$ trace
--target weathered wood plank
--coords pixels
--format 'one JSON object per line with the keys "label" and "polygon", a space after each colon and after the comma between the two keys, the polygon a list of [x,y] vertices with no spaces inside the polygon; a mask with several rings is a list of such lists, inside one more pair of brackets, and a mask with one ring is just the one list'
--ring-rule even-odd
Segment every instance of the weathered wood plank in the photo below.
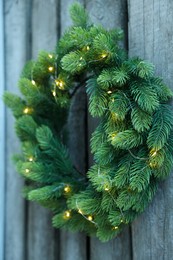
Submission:
{"label": "weathered wood plank", "polygon": [[[4,201],[5,197],[4,198],[5,192],[5,136],[5,110],[4,105],[2,99],[0,99],[0,123],[1,121],[0,130],[0,148],[1,146],[0,153],[1,162],[0,169],[0,259],[3,260],[4,258],[4,221],[5,217],[4,213],[5,209]],[[0,87],[1,85],[0,92],[0,96],[1,98],[5,89],[4,83],[5,85],[4,78],[4,20],[3,11],[4,5],[2,0],[0,3]]]}
{"label": "weathered wood plank", "polygon": [[[51,221],[52,215],[48,210],[42,207],[35,203],[28,203],[28,251],[27,260],[36,260],[40,259],[45,260],[49,259],[50,260],[57,259],[57,251],[58,243],[57,238],[55,235],[55,231],[52,227]],[[41,50],[51,51],[54,50],[57,41],[58,31],[58,7],[58,1],[54,0],[49,1],[43,0],[45,1],[34,0],[32,8],[32,24],[31,22],[32,41],[31,54],[32,58],[37,58],[38,52]]]}
{"label": "weathered wood plank", "polygon": [[[134,0],[129,0],[128,4],[129,8],[129,46],[130,56],[137,55],[154,63],[156,67],[156,73],[164,78],[164,81],[173,89],[172,83],[173,69],[173,58],[172,54],[173,38],[173,31],[172,27],[173,19],[173,0],[157,0],[159,1],[151,0],[146,0],[142,1]],[[133,244],[133,259],[138,260],[163,259],[168,260],[172,259],[173,251],[173,203],[172,205],[173,197],[173,174],[169,179],[161,184],[154,200],[144,214],[136,220],[132,226]]]}
{"label": "weathered wood plank", "polygon": [[[14,166],[11,160],[13,153],[19,151],[19,144],[16,137],[14,129],[14,120],[12,116],[11,111],[7,110],[6,115],[6,177],[6,186],[5,199],[6,203],[5,210],[5,260],[21,260],[25,259],[25,202],[21,196],[21,192],[23,185],[23,180],[15,173]],[[5,41],[5,69],[6,73],[5,76],[6,90],[13,92],[18,92],[17,87],[17,82],[22,68],[26,60],[27,36],[28,31],[26,26],[27,22],[26,16],[27,10],[27,6],[26,1],[21,0],[17,1],[6,0],[4,3],[5,13],[4,11]]]}
{"label": "weathered wood plank", "polygon": [[[84,89],[80,89],[76,94],[72,100],[72,102],[68,121],[69,137],[69,150],[72,161],[75,166],[80,172],[85,173],[85,121],[86,95]],[[77,233],[73,234],[69,232],[63,231],[61,233],[61,260],[67,260],[65,259],[71,260],[75,259],[76,260],[86,260],[86,239],[85,235],[81,233]]]}
{"label": "weathered wood plank", "polygon": [[[117,0],[115,1],[110,0],[106,1],[99,0],[95,1],[87,0],[86,6],[89,11],[92,21],[96,24],[101,24],[108,29],[118,27],[123,29],[125,33],[125,37],[124,46],[126,46],[126,37],[127,29],[126,31],[127,26],[126,1]],[[91,250],[90,254],[91,260],[97,260],[95,259],[104,260],[104,259],[109,260],[115,259],[124,260],[131,259],[130,233],[128,227],[125,231],[116,238],[111,241],[107,243],[102,243],[97,239],[93,237],[90,241],[90,250]],[[98,123],[98,121],[93,119],[89,116],[88,124],[89,126],[89,139],[93,131]],[[89,159],[90,164],[92,163],[92,159],[90,154]]]}
{"label": "weathered wood plank", "polygon": [[[69,137],[69,149],[72,160],[75,166],[80,172],[85,173],[86,169],[85,168],[85,160],[86,162],[85,151],[86,146],[85,143],[85,120],[86,96],[85,91],[81,89],[76,94],[73,98],[71,107],[68,121]],[[63,231],[62,230],[60,238],[61,250],[60,260],[67,260],[65,259],[71,260],[75,259],[76,260],[86,260],[86,238],[84,234],[79,233],[73,234],[69,232]],[[76,1],[70,0],[62,0],[61,3],[61,34],[71,25],[71,21],[69,17],[69,8],[71,4]],[[82,3],[85,1],[78,1]]]}

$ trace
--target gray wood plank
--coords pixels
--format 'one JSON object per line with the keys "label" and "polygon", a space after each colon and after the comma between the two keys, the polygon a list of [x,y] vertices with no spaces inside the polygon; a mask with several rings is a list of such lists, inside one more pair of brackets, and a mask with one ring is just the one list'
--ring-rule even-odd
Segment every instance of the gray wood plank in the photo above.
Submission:
{"label": "gray wood plank", "polygon": [[[164,78],[164,81],[173,89],[172,83],[173,69],[173,57],[172,53],[173,39],[173,31],[172,27],[173,19],[173,0],[157,0],[159,1],[151,0],[146,0],[142,1],[134,0],[129,0],[128,4],[129,8],[129,46],[130,56],[137,55],[154,63],[156,67],[156,73]],[[173,197],[173,174],[170,178],[161,184],[159,190],[158,190],[154,200],[144,214],[143,214],[136,220],[132,226],[133,244],[133,260],[141,260],[160,259],[171,260],[173,253],[173,203],[172,205]]]}
{"label": "gray wood plank", "polygon": [[[93,22],[96,24],[101,24],[108,29],[111,29],[117,27],[123,29],[125,33],[125,37],[123,45],[125,46],[127,45],[126,38],[127,28],[127,24],[126,1],[117,0],[115,1],[109,0],[105,1],[99,0],[95,1],[87,0],[86,5],[87,9],[88,9]],[[131,259],[130,232],[128,228],[116,238],[109,242],[103,244],[97,239],[93,237],[90,241],[90,254],[91,260],[95,260],[97,259],[102,260],[106,259],[107,260],[117,259],[122,260],[127,260]],[[93,119],[89,116],[88,120],[89,130],[89,140],[91,135],[95,128],[98,123],[98,120]],[[93,156],[89,155],[89,160],[90,166],[92,163],[92,157]]]}
{"label": "gray wood plank", "polygon": [[[75,166],[80,172],[85,173],[85,160],[86,162],[85,153],[85,121],[86,95],[84,89],[78,90],[73,98],[68,121],[69,137],[69,149],[71,156],[71,158]],[[86,260],[86,239],[85,235],[81,233],[77,233],[73,234],[69,232],[62,231],[60,237],[61,250],[60,257],[61,260]],[[71,25],[71,21],[69,17],[69,8],[72,3],[76,1],[73,0],[61,0],[61,34]],[[83,0],[77,2],[83,3]]]}
{"label": "gray wood plank", "polygon": [[[16,137],[14,129],[14,120],[12,116],[11,111],[7,110],[6,115],[6,162],[6,186],[5,199],[6,203],[5,208],[5,260],[21,260],[25,259],[25,202],[21,195],[21,191],[23,186],[23,180],[16,174],[14,169],[14,165],[11,160],[11,158],[14,153],[19,151],[19,144]],[[6,89],[12,92],[18,92],[17,87],[17,83],[21,70],[23,66],[26,61],[27,35],[28,31],[26,26],[27,22],[26,16],[27,8],[26,2],[21,0],[17,1],[6,0],[4,2],[5,14],[4,12],[5,46],[5,77]]]}
{"label": "gray wood plank", "polygon": [[[4,260],[4,222],[5,214],[4,216],[5,208],[4,202],[5,196],[5,137],[6,139],[5,130],[5,110],[4,105],[2,99],[0,99],[0,123],[1,121],[0,130],[0,148],[1,146],[0,153],[1,162],[0,169],[0,219],[0,260]],[[4,15],[3,17],[4,11],[3,13],[4,4],[2,0],[0,3],[0,87],[1,85],[0,92],[0,96],[1,98],[5,89],[4,74]]]}
{"label": "gray wood plank", "polygon": [[[85,121],[86,95],[84,89],[80,89],[73,98],[70,111],[68,122],[69,136],[69,151],[74,165],[81,173],[85,173],[85,163],[86,159],[85,154]],[[71,260],[75,259],[76,260],[86,260],[86,238],[84,234],[80,233],[75,233],[75,234],[65,231],[61,231],[61,242],[60,240],[61,247],[61,260],[67,260],[65,259]]]}
{"label": "gray wood plank", "polygon": [[[51,221],[52,215],[49,210],[42,207],[35,203],[28,203],[28,250],[27,260],[36,260],[40,259],[45,260],[49,259],[50,260],[57,259],[58,257],[57,253],[58,245],[58,239],[56,235],[55,231],[52,226]],[[43,0],[44,1],[34,0],[32,8],[32,24],[31,22],[32,41],[31,54],[32,58],[37,58],[38,53],[40,50],[53,51],[56,45],[58,34],[58,1],[54,0],[49,1]]]}

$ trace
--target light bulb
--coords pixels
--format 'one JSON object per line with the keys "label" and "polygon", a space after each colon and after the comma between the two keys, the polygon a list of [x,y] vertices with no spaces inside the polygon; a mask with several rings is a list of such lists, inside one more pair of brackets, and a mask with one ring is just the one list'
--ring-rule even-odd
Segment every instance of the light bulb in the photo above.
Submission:
{"label": "light bulb", "polygon": [[118,229],[118,226],[114,226],[113,229],[116,230]]}
{"label": "light bulb", "polygon": [[36,85],[36,82],[33,80],[31,80],[32,84],[35,85]]}
{"label": "light bulb", "polygon": [[111,94],[113,92],[109,90],[109,91],[106,92],[109,94]]}
{"label": "light bulb", "polygon": [[62,90],[64,90],[64,85],[65,83],[61,80],[55,80],[55,83],[58,88]]}
{"label": "light bulb", "polygon": [[54,55],[50,54],[47,56],[51,59],[54,57],[52,56]]}
{"label": "light bulb", "polygon": [[104,188],[105,191],[109,191],[109,188],[107,187]]}
{"label": "light bulb", "polygon": [[103,58],[104,58],[108,55],[105,53],[104,53],[100,56]]}
{"label": "light bulb", "polygon": [[94,218],[90,215],[86,218],[90,221],[94,220],[92,219]]}
{"label": "light bulb", "polygon": [[68,210],[64,212],[64,217],[65,219],[69,219],[71,217],[70,210],[69,212]]}
{"label": "light bulb", "polygon": [[84,57],[80,57],[80,60],[84,59],[82,58]]}
{"label": "light bulb", "polygon": [[47,69],[51,72],[52,72],[54,68],[51,66]]}
{"label": "light bulb", "polygon": [[30,113],[29,112],[29,108],[27,107],[22,111],[26,114]]}
{"label": "light bulb", "polygon": [[56,91],[54,91],[56,90],[52,91],[53,96],[55,97],[56,95]]}
{"label": "light bulb", "polygon": [[158,151],[152,151],[151,154],[152,157],[156,156],[157,152]]}
{"label": "light bulb", "polygon": [[32,162],[33,161],[33,157],[29,157],[29,161]]}
{"label": "light bulb", "polygon": [[69,193],[71,190],[70,186],[66,186],[65,188],[64,186],[64,191],[67,193]]}
{"label": "light bulb", "polygon": [[85,48],[88,50],[91,48],[88,46]]}
{"label": "light bulb", "polygon": [[28,173],[29,173],[29,169],[25,169],[25,172]]}
{"label": "light bulb", "polygon": [[83,214],[83,213],[79,208],[78,212],[79,214]]}

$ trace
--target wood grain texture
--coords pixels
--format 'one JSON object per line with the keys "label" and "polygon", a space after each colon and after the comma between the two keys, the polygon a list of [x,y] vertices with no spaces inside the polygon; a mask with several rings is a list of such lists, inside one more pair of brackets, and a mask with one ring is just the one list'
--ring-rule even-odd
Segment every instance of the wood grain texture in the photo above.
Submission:
{"label": "wood grain texture", "polygon": [[[4,232],[5,208],[4,202],[5,196],[5,142],[6,138],[5,131],[5,109],[4,104],[2,99],[0,99],[0,123],[1,121],[0,128],[0,156],[1,160],[0,169],[0,216],[0,260],[5,258],[4,257]],[[3,17],[4,5],[2,0],[0,3],[0,87],[1,85],[0,92],[0,96],[1,98],[5,89],[4,72],[4,15]]]}
{"label": "wood grain texture", "polygon": [[[36,260],[40,259],[45,260],[52,260],[57,259],[58,238],[55,234],[55,231],[52,226],[51,221],[52,215],[49,210],[42,207],[35,203],[30,202],[28,205],[28,237],[27,254],[28,260]],[[32,10],[32,21],[31,25],[32,39],[31,54],[32,58],[36,58],[40,50],[53,51],[56,45],[58,33],[58,12],[58,1],[54,0],[49,1],[43,0],[44,1],[37,0],[33,0]]]}
{"label": "wood grain texture", "polygon": [[[111,29],[116,27],[124,29],[125,35],[124,46],[126,46],[127,21],[126,5],[126,1],[118,0],[114,1],[110,0],[105,1],[99,0],[93,1],[87,0],[86,6],[88,10],[92,20],[96,24],[101,24],[108,29]],[[99,259],[100,260],[111,260],[115,259],[118,260],[127,260],[131,259],[130,233],[128,227],[123,233],[116,238],[111,241],[107,243],[102,243],[97,239],[93,237],[90,241],[90,259],[93,260]],[[89,140],[91,135],[95,128],[98,123],[98,120],[93,119],[89,116],[88,122],[89,130],[88,128],[89,134]],[[91,165],[92,159],[90,154],[89,159]]]}
{"label": "wood grain texture", "polygon": [[[164,81],[173,89],[172,83],[173,71],[173,57],[172,53],[173,47],[173,30],[172,26],[173,20],[173,0],[157,0],[159,1],[151,0],[145,0],[141,1],[135,0],[129,0],[128,4],[129,8],[129,46],[130,56],[137,55],[154,63],[156,70],[156,74],[163,77]],[[141,215],[141,217],[136,220],[132,226],[133,244],[133,260],[151,260],[160,259],[171,260],[173,253],[173,202],[173,174],[170,178],[161,184],[153,202],[151,204],[145,213]]]}
{"label": "wood grain texture", "polygon": [[[76,93],[72,100],[72,102],[68,120],[69,140],[69,151],[74,165],[80,172],[85,173],[86,169],[86,154],[85,134],[86,124],[85,120],[86,114],[86,95],[84,89],[79,89]],[[60,258],[62,260],[86,260],[86,238],[84,234],[80,233],[76,233],[74,234],[66,231],[62,231],[60,237],[60,243],[61,247]],[[61,34],[63,34],[67,27],[71,26],[71,20],[69,16],[69,8],[71,4],[75,2],[74,0],[61,0]],[[80,3],[85,3],[81,0]]]}
{"label": "wood grain texture", "polygon": [[[14,153],[19,151],[19,143],[16,137],[14,129],[14,120],[12,116],[11,111],[7,110],[6,115],[6,184],[6,188],[5,199],[6,203],[5,210],[5,260],[21,260],[25,259],[25,202],[21,195],[21,191],[23,186],[23,181],[16,172],[15,174],[14,165],[12,162],[11,158]],[[5,77],[6,89],[14,93],[18,93],[17,87],[17,83],[21,70],[23,66],[26,61],[26,57],[27,39],[28,41],[27,32],[27,19],[26,21],[27,6],[26,1],[21,0],[17,1],[6,0],[4,2],[5,14],[4,12],[5,32],[5,70],[6,72]]]}

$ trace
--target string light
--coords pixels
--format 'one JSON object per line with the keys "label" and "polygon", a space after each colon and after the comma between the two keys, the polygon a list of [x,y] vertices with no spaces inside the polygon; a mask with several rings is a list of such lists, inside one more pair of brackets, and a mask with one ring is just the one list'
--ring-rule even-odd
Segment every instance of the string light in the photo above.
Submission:
{"label": "string light", "polygon": [[84,59],[82,58],[84,57],[80,57],[80,60]]}
{"label": "string light", "polygon": [[64,217],[65,219],[69,219],[71,217],[70,210],[69,212],[68,210],[64,212]]}
{"label": "string light", "polygon": [[113,92],[110,90],[106,92],[109,94],[111,94]]}
{"label": "string light", "polygon": [[69,193],[71,191],[71,187],[69,185],[65,187],[64,186],[64,191],[65,193]]}
{"label": "string light", "polygon": [[116,100],[113,98],[110,100],[113,102]]}
{"label": "string light", "polygon": [[29,160],[31,162],[33,162],[34,158],[33,160],[33,157],[29,157],[28,161]]}
{"label": "string light", "polygon": [[29,169],[27,169],[29,168],[25,169],[25,173],[29,173]]}
{"label": "string light", "polygon": [[104,190],[107,191],[109,191],[109,188],[106,187]]}
{"label": "string light", "polygon": [[31,80],[32,84],[35,85],[36,85],[36,82],[33,80]]}
{"label": "string light", "polygon": [[54,68],[51,66],[47,68],[49,69],[48,70],[51,72],[52,72]]}
{"label": "string light", "polygon": [[29,108],[27,107],[22,111],[26,114],[30,113],[29,112]]}
{"label": "string light", "polygon": [[34,110],[32,108],[26,107],[23,111],[24,114],[28,114],[32,112]]}
{"label": "string light", "polygon": [[54,57],[52,56],[54,55],[50,54],[47,56],[51,59]]}
{"label": "string light", "polygon": [[157,155],[157,151],[155,150],[153,150],[150,152],[152,157],[156,156]]}
{"label": "string light", "polygon": [[113,230],[117,230],[118,228],[118,226],[114,226],[113,229]]}
{"label": "string light", "polygon": [[111,134],[111,138],[112,140],[116,137],[118,133],[116,132],[115,132]]}
{"label": "string light", "polygon": [[56,95],[56,91],[54,91],[56,90],[52,91],[53,96],[55,97]]}
{"label": "string light", "polygon": [[64,85],[65,83],[61,80],[55,80],[55,83],[58,88],[62,90],[64,90]]}
{"label": "string light", "polygon": [[90,47],[88,46],[86,47],[87,51],[90,50]]}
{"label": "string light", "polygon": [[90,215],[86,218],[90,221],[94,220],[92,219],[94,218]]}
{"label": "string light", "polygon": [[156,168],[157,166],[157,164],[155,163],[150,162],[149,165],[151,168]]}
{"label": "string light", "polygon": [[122,218],[121,221],[122,224],[124,222]]}
{"label": "string light", "polygon": [[82,209],[81,211],[79,208],[78,213],[83,215]]}
{"label": "string light", "polygon": [[104,53],[100,56],[103,58],[107,57],[107,55],[108,54]]}

